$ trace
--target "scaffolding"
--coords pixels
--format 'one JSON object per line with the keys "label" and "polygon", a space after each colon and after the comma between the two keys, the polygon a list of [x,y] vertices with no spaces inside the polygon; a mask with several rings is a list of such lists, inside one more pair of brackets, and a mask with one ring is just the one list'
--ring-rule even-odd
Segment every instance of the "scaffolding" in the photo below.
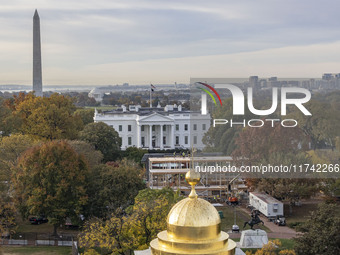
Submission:
{"label": "scaffolding", "polygon": [[[209,167],[226,166],[230,166],[232,162],[232,157],[228,156],[200,157],[194,157],[193,159],[189,157],[173,156],[175,157],[169,157],[149,158],[148,181],[148,186],[152,189],[161,189],[166,187],[171,188],[176,191],[180,190],[182,194],[189,195],[190,188],[185,179],[185,175],[191,168],[192,163],[194,169],[198,166],[202,169],[209,169]],[[208,171],[204,172],[200,171],[201,177],[200,183],[196,187],[197,194],[201,197],[212,198],[210,197],[225,199],[227,195],[228,186],[230,181],[234,178],[238,178],[236,182],[236,187],[240,190],[244,190],[248,187],[244,186],[244,181],[238,177],[238,173],[218,171],[214,172]]]}

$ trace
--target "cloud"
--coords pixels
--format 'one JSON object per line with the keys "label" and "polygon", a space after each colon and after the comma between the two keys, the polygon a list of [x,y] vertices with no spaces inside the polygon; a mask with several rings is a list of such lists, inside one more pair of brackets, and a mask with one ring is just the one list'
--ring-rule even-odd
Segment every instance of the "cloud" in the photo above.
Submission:
{"label": "cloud", "polygon": [[[240,67],[246,73],[251,73],[253,69],[259,73],[266,73],[279,64],[267,53],[271,52],[277,57],[276,61],[293,66],[303,63],[321,68],[317,75],[321,75],[326,63],[331,64],[338,61],[328,54],[318,54],[318,58],[314,58],[314,47],[332,52],[337,56],[340,37],[338,30],[339,25],[338,11],[340,4],[337,0],[314,1],[308,0],[297,1],[293,0],[282,1],[262,0],[231,1],[219,0],[208,1],[198,0],[181,1],[177,0],[103,0],[99,1],[91,0],[44,0],[36,1],[13,0],[0,3],[0,27],[2,34],[0,41],[0,50],[1,56],[0,67],[5,73],[0,83],[22,81],[30,83],[32,47],[32,18],[34,10],[37,7],[41,18],[41,25],[44,77],[46,83],[60,82],[65,84],[70,83],[84,82],[96,84],[105,83],[114,83],[125,80],[144,81],[148,75],[160,80],[183,79],[185,75],[190,75],[197,70],[204,72],[206,76],[220,74],[224,70],[233,70],[238,74]],[[279,54],[284,49],[296,48],[301,52],[291,50],[286,53],[297,54],[300,59]],[[120,72],[110,72],[106,70],[108,66]],[[19,74],[26,79],[18,79]],[[180,62],[174,65],[174,59]],[[203,70],[206,65],[212,67]],[[309,77],[315,72],[309,71]],[[256,55],[261,51],[264,55]],[[328,45],[326,50],[322,45]],[[90,73],[83,74],[84,70]]]}

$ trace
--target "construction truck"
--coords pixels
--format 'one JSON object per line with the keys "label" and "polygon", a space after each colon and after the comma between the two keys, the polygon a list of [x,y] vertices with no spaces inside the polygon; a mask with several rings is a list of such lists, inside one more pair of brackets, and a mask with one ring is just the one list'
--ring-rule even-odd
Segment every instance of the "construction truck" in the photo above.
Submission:
{"label": "construction truck", "polygon": [[228,184],[227,199],[226,203],[229,205],[237,205],[239,204],[239,200],[237,196],[236,197],[236,192],[237,188],[235,188],[234,181],[241,175],[239,174],[231,180]]}

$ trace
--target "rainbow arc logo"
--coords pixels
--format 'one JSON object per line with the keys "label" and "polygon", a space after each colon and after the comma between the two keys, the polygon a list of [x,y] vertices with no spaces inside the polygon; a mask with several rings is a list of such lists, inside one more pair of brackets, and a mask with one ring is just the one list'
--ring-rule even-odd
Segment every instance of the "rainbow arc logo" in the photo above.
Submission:
{"label": "rainbow arc logo", "polygon": [[[211,86],[205,83],[201,82],[197,82],[197,83],[202,85],[211,90],[217,97],[221,106],[222,106],[222,101],[219,95],[215,89]],[[217,105],[217,103],[214,96],[213,95],[210,91],[204,88],[198,87],[197,88],[203,91],[209,95],[212,99],[215,105]]]}

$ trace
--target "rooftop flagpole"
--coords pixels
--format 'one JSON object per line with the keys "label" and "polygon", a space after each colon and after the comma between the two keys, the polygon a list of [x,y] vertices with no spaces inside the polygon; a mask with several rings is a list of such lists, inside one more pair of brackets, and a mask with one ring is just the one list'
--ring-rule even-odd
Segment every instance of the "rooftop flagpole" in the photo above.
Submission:
{"label": "rooftop flagpole", "polygon": [[152,93],[156,87],[150,83],[150,108],[152,108]]}

